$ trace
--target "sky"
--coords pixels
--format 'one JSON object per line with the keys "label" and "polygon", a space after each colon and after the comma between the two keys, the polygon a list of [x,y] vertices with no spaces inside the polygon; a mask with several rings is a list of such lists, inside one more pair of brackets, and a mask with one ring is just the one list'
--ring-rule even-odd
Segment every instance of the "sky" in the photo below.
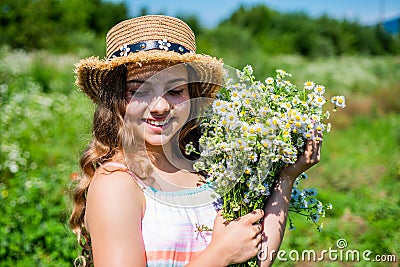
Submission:
{"label": "sky", "polygon": [[325,14],[332,18],[343,19],[348,19],[353,21],[357,21],[364,25],[372,25],[384,20],[390,19],[400,16],[400,0],[245,0],[155,0],[109,0],[115,2],[126,1],[131,16],[135,16],[139,15],[142,8],[146,6],[148,14],[164,14],[173,16],[186,15],[193,15],[197,16],[204,27],[214,27],[222,20],[228,17],[237,9],[241,6],[252,6],[260,3],[280,12],[303,12],[312,17],[318,17]]}

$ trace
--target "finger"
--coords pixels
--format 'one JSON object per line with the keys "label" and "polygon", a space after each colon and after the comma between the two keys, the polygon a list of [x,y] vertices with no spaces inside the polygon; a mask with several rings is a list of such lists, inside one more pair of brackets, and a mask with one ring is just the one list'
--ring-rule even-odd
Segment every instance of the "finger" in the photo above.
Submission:
{"label": "finger", "polygon": [[320,161],[320,157],[322,144],[322,133],[317,131],[315,133],[315,141],[314,148],[311,160],[312,160],[312,163],[316,163]]}
{"label": "finger", "polygon": [[259,223],[255,223],[254,222],[253,227],[257,233],[257,234],[261,232],[262,230],[262,225]]}
{"label": "finger", "polygon": [[243,216],[243,218],[249,222],[251,224],[257,223],[259,221],[263,218],[264,214],[263,210],[261,209],[257,209]]}
{"label": "finger", "polygon": [[319,131],[315,130],[314,133],[314,140],[316,141],[316,145],[317,144],[321,143],[323,139],[323,135],[321,131]]}
{"label": "finger", "polygon": [[305,164],[307,164],[311,163],[311,159],[314,151],[314,142],[311,138],[309,141],[308,139],[304,145],[304,150],[303,154],[299,159],[299,161],[304,161]]}
{"label": "finger", "polygon": [[256,239],[257,245],[257,249],[260,251],[262,247],[262,236],[263,235],[259,234]]}
{"label": "finger", "polygon": [[305,160],[307,163],[311,160],[314,150],[314,140],[310,139],[312,140],[307,140],[305,146],[304,152],[303,154],[305,158]]}
{"label": "finger", "polygon": [[259,248],[261,248],[262,244],[262,234],[261,233],[257,235],[256,240],[258,244]]}
{"label": "finger", "polygon": [[225,219],[223,217],[223,210],[221,209],[219,210],[218,210],[215,220],[215,222],[225,222]]}
{"label": "finger", "polygon": [[260,251],[261,250],[263,245],[262,234],[260,234],[256,236],[255,241],[256,246],[258,251]]}
{"label": "finger", "polygon": [[259,223],[255,223],[254,225],[253,223],[253,228],[255,232],[255,236],[257,236],[261,234],[262,232],[262,225]]}
{"label": "finger", "polygon": [[314,151],[313,150],[312,161],[315,163],[319,162],[321,157],[321,153],[322,141],[319,141],[316,145],[316,147]]}

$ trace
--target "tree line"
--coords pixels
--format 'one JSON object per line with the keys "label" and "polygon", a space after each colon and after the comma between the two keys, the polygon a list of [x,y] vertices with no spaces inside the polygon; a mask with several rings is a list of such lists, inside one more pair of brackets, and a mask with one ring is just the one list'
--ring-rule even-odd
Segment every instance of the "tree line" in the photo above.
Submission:
{"label": "tree line", "polygon": [[[400,38],[386,33],[380,25],[366,27],[354,21],[333,19],[327,16],[312,18],[303,13],[280,13],[264,5],[257,5],[249,8],[240,7],[228,18],[211,29],[204,28],[196,16],[181,16],[194,30],[198,39],[198,45],[201,52],[224,56],[250,53],[277,54],[298,54],[310,57],[350,55],[358,54],[375,55],[400,54]],[[108,29],[116,23],[129,17],[127,5],[123,2],[119,3],[108,2],[103,0],[17,0],[2,0],[0,6],[0,23],[1,27],[0,38],[0,44],[15,48],[28,50],[47,49],[57,52],[89,51],[100,56],[104,55],[104,38]],[[146,8],[142,8],[139,15],[147,14]]]}
{"label": "tree line", "polygon": [[248,8],[241,7],[237,10],[227,19],[219,24],[218,31],[223,31],[230,28],[242,33],[241,36],[251,36],[251,42],[253,42],[267,53],[297,53],[306,56],[334,56],[348,54],[366,54],[370,55],[397,54],[400,52],[400,41],[399,36],[394,36],[384,31],[382,25],[370,26],[364,26],[357,22],[346,20],[336,20],[325,15],[317,18],[312,18],[305,14],[300,12],[294,13],[280,13],[271,9],[264,5],[259,5]]}
{"label": "tree line", "polygon": [[13,48],[17,48],[27,50],[48,49],[58,52],[66,52],[84,50],[90,50],[101,51],[104,41],[98,42],[100,38],[103,38],[110,26],[128,17],[128,9],[124,3],[113,3],[100,0],[18,0],[1,0],[0,9],[0,23],[1,27],[0,38],[0,45],[7,45]]}

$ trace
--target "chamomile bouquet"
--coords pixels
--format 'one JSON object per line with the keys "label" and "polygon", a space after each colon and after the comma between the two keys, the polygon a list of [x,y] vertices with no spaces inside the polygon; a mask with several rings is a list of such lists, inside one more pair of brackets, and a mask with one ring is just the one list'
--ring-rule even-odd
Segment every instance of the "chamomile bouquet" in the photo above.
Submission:
{"label": "chamomile bouquet", "polygon": [[[307,81],[303,84],[303,88],[298,89],[289,79],[292,75],[279,68],[274,77],[269,77],[263,82],[256,80],[253,74],[252,66],[248,65],[242,70],[236,70],[236,79],[226,79],[225,85],[216,98],[206,110],[200,122],[202,135],[199,141],[200,157],[194,165],[196,171],[205,171],[208,175],[208,180],[214,187],[223,200],[224,217],[229,220],[235,219],[257,208],[262,208],[272,188],[276,176],[285,165],[294,163],[303,150],[305,141],[314,138],[323,138],[314,136],[315,131],[322,133],[330,130],[330,123],[326,122],[329,117],[329,111],[323,111],[323,106],[327,103],[324,85],[318,85],[311,81]],[[319,222],[320,217],[324,217],[326,209],[332,208],[330,204],[324,204],[316,198],[317,193],[314,188],[308,188],[300,189],[299,185],[302,180],[307,178],[307,174],[302,174],[296,180],[293,188],[289,211],[302,214],[309,220],[315,223],[320,231],[322,226]],[[333,96],[331,100],[334,110],[345,107],[345,98],[341,96]],[[190,143],[186,148],[187,153],[191,153],[195,149]],[[289,228],[294,228],[293,222],[289,216]]]}

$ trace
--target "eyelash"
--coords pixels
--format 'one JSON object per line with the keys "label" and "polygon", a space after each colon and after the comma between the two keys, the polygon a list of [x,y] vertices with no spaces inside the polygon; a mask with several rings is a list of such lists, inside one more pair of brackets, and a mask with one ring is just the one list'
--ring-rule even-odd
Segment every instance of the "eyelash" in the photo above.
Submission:
{"label": "eyelash", "polygon": [[[128,90],[132,96],[141,97],[146,95],[147,93],[147,91],[145,90],[138,90],[141,85],[140,83],[139,85],[133,86],[130,87],[132,88],[128,88]],[[178,96],[182,94],[184,90],[184,89],[178,86],[178,87],[173,88],[167,91],[166,94],[172,95],[174,96]]]}
{"label": "eyelash", "polygon": [[167,93],[171,95],[181,95],[184,90],[184,89],[179,88],[175,88],[173,89],[168,91]]}

